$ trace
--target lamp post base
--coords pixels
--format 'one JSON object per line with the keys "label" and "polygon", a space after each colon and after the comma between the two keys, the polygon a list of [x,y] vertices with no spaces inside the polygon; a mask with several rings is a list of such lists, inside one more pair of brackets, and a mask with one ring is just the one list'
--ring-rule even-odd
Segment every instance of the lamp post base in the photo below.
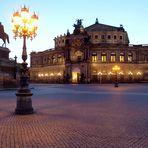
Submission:
{"label": "lamp post base", "polygon": [[17,99],[17,106],[15,110],[15,114],[25,115],[28,114],[33,114],[34,110],[33,112],[32,103],[31,96],[33,95],[30,91],[29,89],[21,89],[16,93]]}

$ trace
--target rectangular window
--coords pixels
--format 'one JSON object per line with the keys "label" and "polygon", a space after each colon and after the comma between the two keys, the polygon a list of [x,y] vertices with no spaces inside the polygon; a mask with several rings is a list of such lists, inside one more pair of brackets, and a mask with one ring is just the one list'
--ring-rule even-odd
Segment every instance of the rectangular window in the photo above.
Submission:
{"label": "rectangular window", "polygon": [[120,36],[120,40],[122,40],[122,36]]}
{"label": "rectangular window", "polygon": [[120,55],[120,62],[124,62],[124,55]]}
{"label": "rectangular window", "polygon": [[128,55],[128,62],[132,62],[133,58],[132,55]]}
{"label": "rectangular window", "polygon": [[97,62],[97,55],[92,55],[92,62]]}
{"label": "rectangular window", "polygon": [[116,55],[111,55],[111,62],[115,62],[116,60]]}
{"label": "rectangular window", "polygon": [[103,55],[101,56],[102,62],[106,62],[107,60],[107,56],[105,55]]}
{"label": "rectangular window", "polygon": [[114,37],[115,40],[117,38],[115,34]]}

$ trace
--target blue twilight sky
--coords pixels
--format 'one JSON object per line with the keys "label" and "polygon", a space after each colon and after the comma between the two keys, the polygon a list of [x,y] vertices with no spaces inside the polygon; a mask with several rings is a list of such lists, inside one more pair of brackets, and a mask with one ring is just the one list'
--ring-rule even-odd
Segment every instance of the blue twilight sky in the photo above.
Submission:
{"label": "blue twilight sky", "polygon": [[[11,21],[11,17],[14,11],[20,9],[24,4],[30,8],[30,13],[37,12],[39,15],[39,25],[38,34],[36,38],[31,42],[29,39],[27,42],[27,49],[28,55],[32,51],[42,51],[54,47],[54,43],[53,38],[59,35],[66,33],[68,28],[72,33],[73,29],[73,24],[76,23],[76,19],[83,19],[83,23],[84,27],[86,27],[94,23],[96,18],[98,18],[99,22],[105,24],[116,26],[120,26],[122,23],[124,27],[128,33],[131,44],[148,44],[148,2],[147,0],[101,0],[103,1],[97,0],[0,0],[0,21],[5,27],[5,32],[9,34],[10,42],[8,46],[11,51],[10,56],[12,59],[15,55],[18,57],[18,61],[21,62],[22,44],[22,40],[20,39],[14,40],[13,37]],[[0,39],[0,47],[2,43]],[[29,63],[29,57],[28,60]]]}

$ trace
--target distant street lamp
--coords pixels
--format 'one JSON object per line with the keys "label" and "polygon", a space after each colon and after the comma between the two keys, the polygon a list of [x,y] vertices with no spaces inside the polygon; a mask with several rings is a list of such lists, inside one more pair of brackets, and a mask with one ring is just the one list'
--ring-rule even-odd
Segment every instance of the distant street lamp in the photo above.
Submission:
{"label": "distant street lamp", "polygon": [[115,80],[115,85],[113,86],[118,87],[118,72],[120,69],[121,68],[117,65],[116,65],[112,68],[113,72],[114,70],[116,75]]}
{"label": "distant street lamp", "polygon": [[23,38],[23,44],[22,59],[23,61],[21,65],[21,69],[20,84],[20,88],[17,92],[16,94],[17,98],[17,105],[15,111],[16,114],[32,114],[33,112],[31,96],[33,95],[28,87],[29,86],[28,81],[29,77],[28,74],[28,70],[26,61],[27,59],[26,43],[26,39],[30,39],[29,38],[32,40],[37,34],[36,32],[38,27],[37,24],[38,20],[38,16],[35,13],[31,16],[29,16],[29,9],[25,6],[23,7],[22,7],[20,11],[17,11],[13,13],[12,20],[13,27],[14,39],[15,39],[18,37]]}
{"label": "distant street lamp", "polygon": [[102,74],[102,72],[98,72],[99,80],[100,85],[101,84]]}

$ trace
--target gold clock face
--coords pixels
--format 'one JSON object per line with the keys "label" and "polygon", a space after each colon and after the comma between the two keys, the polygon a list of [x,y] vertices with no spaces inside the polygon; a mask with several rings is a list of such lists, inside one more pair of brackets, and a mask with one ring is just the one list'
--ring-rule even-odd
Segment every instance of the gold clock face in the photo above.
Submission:
{"label": "gold clock face", "polygon": [[81,40],[79,39],[74,39],[73,43],[72,41],[72,45],[73,47],[77,47],[81,46]]}

